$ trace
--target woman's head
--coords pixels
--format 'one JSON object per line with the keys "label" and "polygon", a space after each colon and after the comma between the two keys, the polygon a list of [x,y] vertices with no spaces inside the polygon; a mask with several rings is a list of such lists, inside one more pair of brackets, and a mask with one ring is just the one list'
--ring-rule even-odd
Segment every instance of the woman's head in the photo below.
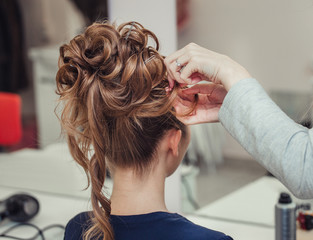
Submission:
{"label": "woman's head", "polygon": [[[118,167],[127,168],[134,168],[138,174],[142,174],[151,166],[158,144],[164,135],[171,129],[181,130],[183,137],[186,132],[185,126],[175,117],[173,103],[176,93],[175,88],[170,94],[165,91],[168,84],[163,57],[158,52],[159,44],[155,35],[135,22],[123,24],[117,27],[107,22],[105,23],[96,23],[87,28],[83,34],[77,36],[68,43],[60,47],[59,69],[56,77],[57,85],[57,91],[63,104],[61,123],[68,139],[69,148],[75,160],[83,167],[90,179],[92,187],[92,202],[96,220],[91,232],[96,233],[103,232],[109,240],[113,235],[108,220],[102,217],[110,213],[110,201],[104,197],[102,190],[105,178],[106,168],[113,170]],[[148,45],[149,38],[155,43],[154,48]]]}

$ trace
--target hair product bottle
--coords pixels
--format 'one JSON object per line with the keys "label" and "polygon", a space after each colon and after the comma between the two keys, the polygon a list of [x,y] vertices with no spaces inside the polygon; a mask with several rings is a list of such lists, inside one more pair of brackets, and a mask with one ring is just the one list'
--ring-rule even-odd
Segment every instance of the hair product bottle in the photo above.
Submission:
{"label": "hair product bottle", "polygon": [[287,193],[281,193],[280,196],[278,203],[275,206],[275,240],[296,240],[296,204],[292,202],[292,200],[289,194]]}

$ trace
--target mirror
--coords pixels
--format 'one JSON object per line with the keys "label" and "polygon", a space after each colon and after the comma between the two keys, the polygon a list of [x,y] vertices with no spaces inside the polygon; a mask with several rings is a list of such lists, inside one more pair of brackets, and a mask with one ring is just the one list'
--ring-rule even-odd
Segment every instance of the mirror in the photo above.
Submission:
{"label": "mirror", "polygon": [[[311,1],[304,0],[296,1],[252,1],[246,0],[230,1],[222,0],[218,1],[190,0],[185,10],[185,21],[178,33],[178,47],[180,48],[191,42],[194,42],[209,49],[229,56],[244,66],[254,78],[256,78],[282,109],[291,114],[295,121],[299,121],[312,101],[313,67],[313,33],[312,29],[313,17],[313,6]],[[194,132],[198,142],[204,143],[208,147],[202,150],[202,158],[196,186],[198,194],[198,204],[202,207],[266,174],[265,170],[228,134],[223,129],[218,123],[210,126],[200,126]]]}

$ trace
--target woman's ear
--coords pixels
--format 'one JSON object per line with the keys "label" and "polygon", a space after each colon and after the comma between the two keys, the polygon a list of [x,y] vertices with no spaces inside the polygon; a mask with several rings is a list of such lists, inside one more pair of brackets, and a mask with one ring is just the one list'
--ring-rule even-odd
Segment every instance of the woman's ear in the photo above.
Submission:
{"label": "woman's ear", "polygon": [[169,149],[175,157],[178,157],[179,155],[179,147],[180,141],[182,137],[182,130],[172,129],[168,131],[169,136],[168,134]]}

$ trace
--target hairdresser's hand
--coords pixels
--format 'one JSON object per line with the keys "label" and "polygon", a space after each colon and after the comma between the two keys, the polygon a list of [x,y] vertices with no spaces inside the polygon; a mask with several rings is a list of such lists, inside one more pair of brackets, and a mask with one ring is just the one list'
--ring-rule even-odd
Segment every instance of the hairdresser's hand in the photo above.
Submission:
{"label": "hairdresser's hand", "polygon": [[165,58],[165,62],[168,72],[168,77],[171,89],[174,85],[175,80],[182,85],[192,85],[202,80],[204,80],[223,85],[227,91],[236,83],[242,79],[251,77],[247,70],[239,64],[228,57],[206,49],[194,43],[191,43]]}
{"label": "hairdresser's hand", "polygon": [[[174,105],[177,114],[185,117],[177,117],[184,123],[188,125],[201,123],[216,122],[218,121],[218,113],[227,92],[223,86],[219,84],[208,83],[206,84],[197,84],[190,88],[180,90],[177,98]],[[190,112],[193,108],[195,102],[196,94],[198,98],[198,101],[194,109],[191,113]],[[186,113],[189,113],[186,117]]]}

